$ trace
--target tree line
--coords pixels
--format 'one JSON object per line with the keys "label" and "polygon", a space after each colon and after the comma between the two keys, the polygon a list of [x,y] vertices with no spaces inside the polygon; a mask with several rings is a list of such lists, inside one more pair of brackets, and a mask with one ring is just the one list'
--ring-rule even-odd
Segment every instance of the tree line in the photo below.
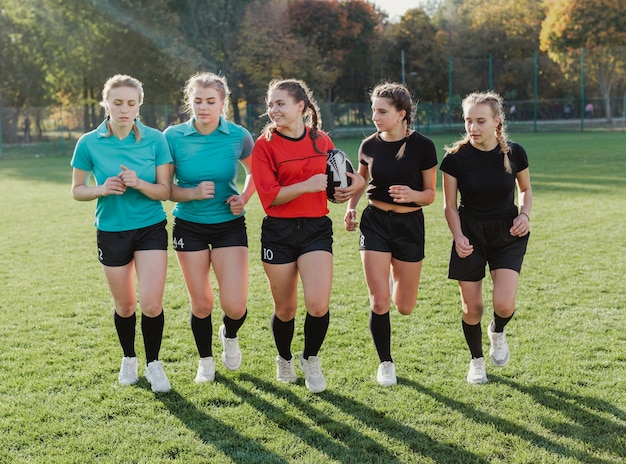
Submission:
{"label": "tree line", "polygon": [[[309,83],[320,103],[367,102],[370,89],[381,80],[404,81],[419,101],[444,103],[460,95],[450,95],[449,56],[457,59],[455,73],[461,76],[470,91],[483,89],[485,84],[474,76],[497,75],[493,89],[512,100],[532,99],[537,86],[543,99],[561,99],[569,95],[578,95],[582,84],[611,107],[611,96],[625,93],[626,53],[626,0],[499,0],[491,3],[480,0],[428,0],[423,8],[409,10],[396,22],[365,0],[0,0],[0,106],[23,108],[52,105],[83,106],[85,128],[97,124],[101,86],[108,77],[119,72],[133,75],[144,83],[147,104],[178,105],[183,84],[192,73],[207,70],[226,75],[232,94],[232,118],[239,123],[238,107],[242,103],[263,104],[267,84],[272,78],[297,77]],[[528,71],[538,54],[542,64],[537,83],[529,82]],[[580,80],[582,62],[587,66],[584,85]]]}

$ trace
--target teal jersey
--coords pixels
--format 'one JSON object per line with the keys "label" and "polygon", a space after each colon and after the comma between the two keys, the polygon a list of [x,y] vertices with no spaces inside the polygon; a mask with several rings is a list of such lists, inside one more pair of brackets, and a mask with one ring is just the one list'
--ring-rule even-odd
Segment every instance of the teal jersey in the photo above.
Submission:
{"label": "teal jersey", "polygon": [[[124,165],[129,169],[135,171],[138,178],[151,183],[156,183],[156,166],[171,163],[172,159],[164,136],[159,130],[148,127],[136,121],[141,137],[138,143],[133,130],[123,141],[112,135],[107,137],[108,129],[105,121],[94,130],[83,135],[78,141],[70,165],[75,168],[92,173],[98,186],[104,184],[107,178],[117,176],[122,170],[120,165]],[[164,220],[166,215],[161,201],[151,199],[133,188],[129,188],[121,195],[111,195],[98,198],[95,215],[95,226],[102,231],[115,232],[138,229],[156,224]]]}
{"label": "teal jersey", "polygon": [[231,195],[239,195],[237,180],[239,161],[250,156],[254,143],[251,135],[246,129],[221,117],[217,130],[207,135],[200,134],[194,127],[194,118],[184,123],[168,127],[164,133],[170,148],[175,167],[175,174],[177,185],[183,188],[195,188],[201,181],[212,181],[215,185],[214,198],[184,202],[177,202],[173,210],[173,216],[187,221],[203,224],[215,224],[229,221],[244,215],[233,215],[226,201]]}

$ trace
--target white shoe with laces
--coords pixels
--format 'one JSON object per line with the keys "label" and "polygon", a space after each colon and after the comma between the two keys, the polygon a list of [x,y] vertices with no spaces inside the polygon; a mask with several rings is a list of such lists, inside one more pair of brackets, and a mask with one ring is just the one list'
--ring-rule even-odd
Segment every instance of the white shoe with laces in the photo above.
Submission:
{"label": "white shoe with laces", "polygon": [[242,354],[238,342],[238,337],[232,338],[226,338],[225,333],[225,325],[220,325],[218,332],[219,338],[223,346],[223,351],[221,357],[223,363],[228,370],[237,370],[241,366],[242,360]]}
{"label": "white shoe with laces", "polygon": [[390,361],[386,361],[380,363],[378,367],[377,376],[377,382],[382,386],[392,386],[397,384],[396,372],[394,363]]}
{"label": "white shoe with laces", "polygon": [[147,365],[145,373],[145,377],[151,385],[152,391],[156,393],[166,393],[171,390],[171,386],[169,381],[163,369],[162,361],[154,360]]}
{"label": "white shoe with laces", "polygon": [[290,360],[286,360],[279,355],[276,355],[276,373],[277,381],[287,383],[295,383],[297,380],[295,369],[295,361],[293,355]]}
{"label": "white shoe with laces", "polygon": [[215,362],[213,357],[211,356],[199,359],[197,373],[195,378],[195,382],[198,383],[210,382],[214,381],[215,375]]}
{"label": "white shoe with laces", "polygon": [[492,321],[488,327],[488,336],[491,342],[490,353],[490,359],[493,364],[498,367],[503,367],[508,364],[510,357],[510,352],[504,331],[500,332],[494,332],[493,329],[494,322]]}
{"label": "white shoe with laces", "polygon": [[471,358],[469,370],[467,376],[467,382],[473,384],[482,384],[487,383],[486,366],[484,356],[479,358]]}
{"label": "white shoe with laces", "polygon": [[138,362],[137,357],[123,357],[121,364],[120,370],[118,376],[118,380],[121,385],[130,385],[135,384],[138,380]]}
{"label": "white shoe with laces", "polygon": [[322,393],[326,388],[326,383],[321,369],[319,357],[315,356],[311,356],[307,359],[301,356],[300,359],[299,364],[305,375],[305,386],[313,393]]}

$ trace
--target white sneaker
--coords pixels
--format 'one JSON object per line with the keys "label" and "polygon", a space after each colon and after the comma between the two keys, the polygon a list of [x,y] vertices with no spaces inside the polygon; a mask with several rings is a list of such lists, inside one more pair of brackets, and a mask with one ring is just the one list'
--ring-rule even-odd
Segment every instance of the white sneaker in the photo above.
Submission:
{"label": "white sneaker", "polygon": [[277,381],[282,382],[291,383],[295,383],[297,380],[295,369],[294,357],[292,356],[290,360],[286,360],[279,355],[276,355],[276,365],[277,369],[276,371]]}
{"label": "white sneaker", "polygon": [[149,363],[146,368],[145,375],[146,378],[151,385],[152,391],[156,393],[166,393],[171,390],[171,386],[169,381],[163,369],[163,366],[161,361],[156,360]]}
{"label": "white sneaker", "polygon": [[118,380],[121,385],[130,385],[135,384],[138,380],[138,362],[137,357],[123,357],[118,377]]}
{"label": "white sneaker", "polygon": [[218,334],[223,346],[223,351],[221,357],[223,364],[230,370],[237,370],[240,366],[242,362],[242,354],[239,347],[238,341],[238,337],[232,338],[226,338],[225,333],[225,326],[221,325],[218,330]]}
{"label": "white sneaker", "polygon": [[486,366],[484,357],[479,358],[475,358],[471,359],[470,364],[469,370],[467,376],[467,382],[474,384],[482,384],[487,383]]}
{"label": "white sneaker", "polygon": [[299,364],[305,375],[305,386],[313,393],[318,393],[323,392],[326,388],[326,383],[321,369],[319,357],[315,356],[311,356],[307,359],[304,359],[301,355]]}
{"label": "white sneaker", "polygon": [[498,367],[503,367],[508,364],[510,356],[510,351],[506,339],[505,331],[499,333],[492,331],[493,321],[488,325],[488,336],[491,342],[490,355],[491,362]]}
{"label": "white sneaker", "polygon": [[215,375],[215,362],[213,356],[208,356],[210,357],[201,358],[198,363],[197,374],[195,378],[195,382],[198,383],[210,382],[214,381]]}
{"label": "white sneaker", "polygon": [[389,386],[396,385],[397,381],[395,367],[394,363],[390,361],[386,361],[380,363],[378,367],[377,376],[377,382],[382,386]]}

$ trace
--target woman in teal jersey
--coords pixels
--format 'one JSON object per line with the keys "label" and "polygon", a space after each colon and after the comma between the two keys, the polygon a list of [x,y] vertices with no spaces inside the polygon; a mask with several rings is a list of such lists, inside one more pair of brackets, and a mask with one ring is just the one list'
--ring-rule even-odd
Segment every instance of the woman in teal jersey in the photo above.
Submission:
{"label": "woman in teal jersey", "polygon": [[[135,352],[136,301],[135,272],[137,277],[139,300],[142,316],[141,324],[147,363],[145,374],[154,392],[168,392],[171,387],[158,358],[163,334],[164,318],[162,305],[167,265],[167,246],[166,215],[161,202],[168,199],[170,194],[171,158],[164,136],[160,131],[143,125],[137,119],[143,96],[142,83],[136,79],[125,75],[115,75],[106,82],[103,89],[101,106],[105,109],[106,119],[96,129],[83,135],[77,143],[71,163],[73,170],[72,196],[79,201],[97,200],[95,218],[99,258],[115,303],[114,322],[124,355],[118,378],[121,385],[134,384],[138,379],[138,364]],[[95,177],[96,185],[88,185],[90,173]]]}
{"label": "woman in teal jersey", "polygon": [[[244,212],[244,207],[255,192],[251,171],[252,136],[246,129],[227,120],[229,90],[225,78],[205,71],[194,75],[187,82],[184,92],[187,112],[191,117],[187,122],[169,127],[164,131],[174,162],[176,182],[171,185],[171,200],[176,201],[174,209],[173,243],[189,294],[191,307],[191,328],[200,358],[195,379],[197,383],[214,381],[215,365],[212,350],[212,313],[215,299],[210,277],[211,266],[217,281],[223,320],[218,332],[223,348],[221,359],[227,369],[236,371],[241,365],[242,357],[237,334],[247,315],[248,263],[248,244]],[[239,163],[244,166],[246,176],[243,192],[238,192],[237,177]]]}

